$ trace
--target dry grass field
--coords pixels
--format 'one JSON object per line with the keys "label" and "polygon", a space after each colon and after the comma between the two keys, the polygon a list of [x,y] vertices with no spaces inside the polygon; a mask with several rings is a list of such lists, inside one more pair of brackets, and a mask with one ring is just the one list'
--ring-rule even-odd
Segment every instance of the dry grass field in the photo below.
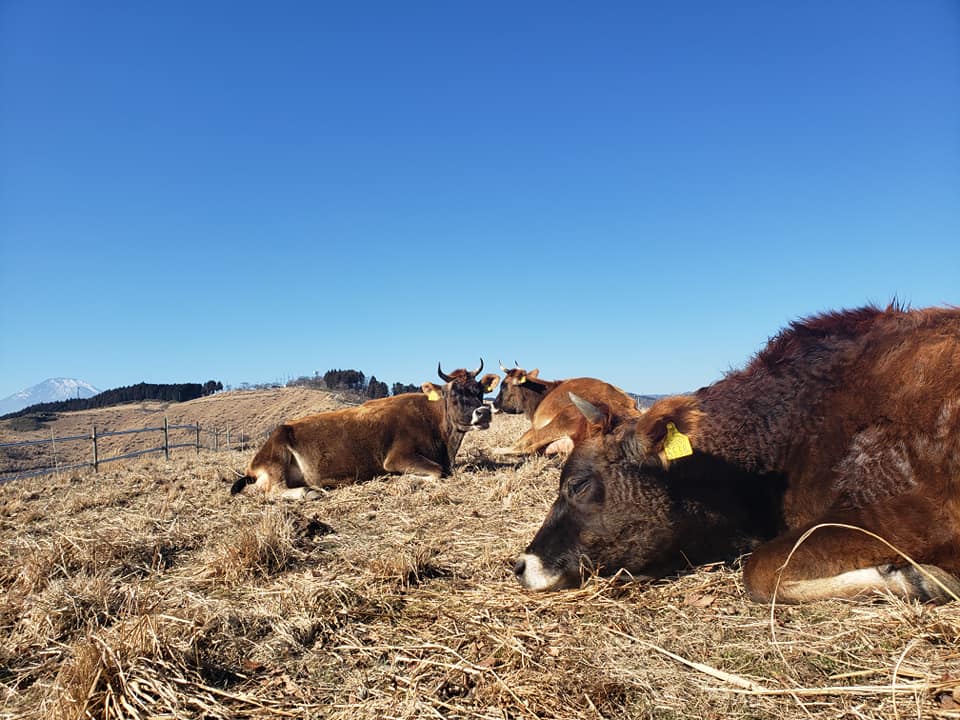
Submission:
{"label": "dry grass field", "polygon": [[[746,600],[737,567],[706,567],[653,585],[592,578],[582,590],[536,595],[522,591],[511,576],[512,561],[536,532],[556,491],[559,469],[556,459],[495,460],[488,450],[512,442],[526,427],[522,417],[497,415],[490,431],[467,435],[453,478],[437,481],[395,476],[329,492],[316,502],[291,504],[229,494],[230,484],[255,451],[177,452],[167,463],[161,454],[56,476],[13,481],[0,488],[0,718],[563,718],[591,720],[633,718],[960,718],[960,607],[924,606],[881,597],[865,602],[826,602],[797,607],[763,606]],[[137,414],[165,411],[172,422],[245,423],[249,432],[262,432],[280,420],[335,406],[334,398],[314,391],[280,390],[254,398],[231,392],[168,408],[131,407],[102,425],[114,429],[147,425]],[[53,428],[59,434],[90,425],[90,417],[63,417]]]}

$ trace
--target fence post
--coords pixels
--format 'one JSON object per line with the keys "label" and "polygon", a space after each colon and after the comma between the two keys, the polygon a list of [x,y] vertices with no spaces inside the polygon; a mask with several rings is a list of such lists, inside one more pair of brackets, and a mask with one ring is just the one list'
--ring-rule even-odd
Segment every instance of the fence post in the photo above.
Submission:
{"label": "fence post", "polygon": [[56,439],[55,434],[53,429],[51,427],[51,445],[54,463],[54,468],[55,474],[59,476],[59,463],[57,459],[56,448]]}
{"label": "fence post", "polygon": [[93,460],[93,467],[96,473],[98,471],[99,460],[98,455],[98,450],[97,435],[96,426],[94,425],[92,429]]}
{"label": "fence post", "polygon": [[164,445],[165,459],[169,462],[169,447],[168,424],[168,420],[165,415],[163,425],[164,441]]}
{"label": "fence post", "polygon": [[214,450],[215,452],[219,451],[219,430],[215,430],[214,433]]}
{"label": "fence post", "polygon": [[201,430],[199,421],[196,421],[196,452],[198,456],[200,452],[200,436]]}

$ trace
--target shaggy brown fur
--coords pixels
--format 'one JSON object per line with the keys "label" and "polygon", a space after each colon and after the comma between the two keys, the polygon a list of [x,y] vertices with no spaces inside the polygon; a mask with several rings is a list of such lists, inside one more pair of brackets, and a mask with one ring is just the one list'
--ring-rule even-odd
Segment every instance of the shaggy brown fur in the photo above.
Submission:
{"label": "shaggy brown fur", "polygon": [[[581,563],[651,575],[675,572],[690,563],[722,558],[761,542],[745,565],[745,584],[755,600],[801,601],[830,596],[850,597],[881,588],[907,598],[946,600],[960,592],[960,409],[960,309],[938,308],[912,311],[892,306],[831,313],[796,322],[777,336],[744,368],[689,397],[660,400],[642,418],[627,420],[578,444],[563,470],[559,496],[543,527],[518,563],[517,575],[529,587],[545,589],[579,582]],[[669,461],[662,447],[668,422],[689,437],[694,454]],[[866,533],[837,526],[851,525],[881,536],[897,550]],[[903,553],[926,567],[922,571],[906,563]],[[795,548],[802,535],[821,524],[811,535]]]}

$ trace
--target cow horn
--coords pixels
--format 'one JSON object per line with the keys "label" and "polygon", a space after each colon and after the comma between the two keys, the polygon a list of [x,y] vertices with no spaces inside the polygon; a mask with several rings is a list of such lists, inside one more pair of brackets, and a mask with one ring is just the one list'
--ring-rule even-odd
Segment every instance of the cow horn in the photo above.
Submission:
{"label": "cow horn", "polygon": [[482,372],[484,365],[482,358],[481,359],[480,365],[477,370],[472,372],[472,376],[475,378],[477,376]]}
{"label": "cow horn", "polygon": [[506,373],[509,372],[507,368],[501,363],[503,362],[498,360],[499,365],[502,372]]}
{"label": "cow horn", "polygon": [[452,378],[444,373],[442,370],[440,361],[438,364],[438,376],[446,382],[451,382]]}
{"label": "cow horn", "polygon": [[602,414],[598,408],[572,392],[568,392],[571,401],[590,423],[599,423],[602,419]]}

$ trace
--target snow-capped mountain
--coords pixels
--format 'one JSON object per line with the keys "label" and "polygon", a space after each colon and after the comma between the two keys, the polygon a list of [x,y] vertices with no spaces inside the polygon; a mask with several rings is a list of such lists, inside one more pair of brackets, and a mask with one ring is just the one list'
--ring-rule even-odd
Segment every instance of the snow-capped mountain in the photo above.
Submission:
{"label": "snow-capped mountain", "polygon": [[80,398],[86,398],[97,394],[101,391],[83,380],[67,378],[52,378],[0,400],[0,415],[14,412],[34,404]]}

